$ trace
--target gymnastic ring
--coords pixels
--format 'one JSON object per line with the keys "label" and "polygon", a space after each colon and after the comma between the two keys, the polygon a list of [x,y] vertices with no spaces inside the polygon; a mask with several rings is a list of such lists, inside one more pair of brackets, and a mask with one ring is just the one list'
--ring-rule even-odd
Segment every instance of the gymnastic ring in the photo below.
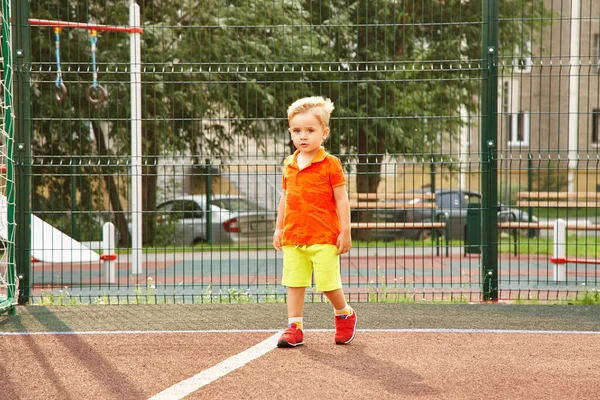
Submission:
{"label": "gymnastic ring", "polygon": [[56,85],[55,84],[54,91],[55,99],[59,102],[61,102],[65,97],[67,93],[67,89],[65,85],[61,82],[58,86]]}
{"label": "gymnastic ring", "polygon": [[[87,89],[86,93],[86,97],[88,100],[92,105],[96,105],[101,103],[105,100],[107,96],[107,92],[105,88],[103,86],[99,85],[95,86],[93,84]],[[99,93],[99,97],[95,98],[91,95],[95,92],[97,91]]]}

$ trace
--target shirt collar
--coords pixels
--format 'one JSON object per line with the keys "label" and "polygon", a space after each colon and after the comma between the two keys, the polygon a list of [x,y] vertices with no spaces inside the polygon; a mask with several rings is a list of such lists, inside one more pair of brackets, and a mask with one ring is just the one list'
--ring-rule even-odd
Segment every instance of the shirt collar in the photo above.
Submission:
{"label": "shirt collar", "polygon": [[[319,150],[308,165],[314,163],[323,161],[326,157],[327,153],[322,145]],[[300,152],[301,151],[297,149],[292,156],[289,156],[285,161],[284,165],[296,166],[297,168],[297,156]]]}

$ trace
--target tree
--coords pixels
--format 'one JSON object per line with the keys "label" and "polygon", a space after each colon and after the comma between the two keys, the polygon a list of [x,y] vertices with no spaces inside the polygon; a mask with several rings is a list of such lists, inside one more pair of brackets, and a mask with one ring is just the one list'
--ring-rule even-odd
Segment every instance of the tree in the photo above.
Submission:
{"label": "tree", "polygon": [[[225,163],[252,139],[264,148],[265,138],[286,135],[285,109],[294,100],[305,95],[322,94],[333,99],[337,107],[332,124],[333,135],[326,144],[333,152],[358,165],[357,187],[360,192],[375,192],[380,181],[381,163],[385,156],[413,155],[418,158],[439,156],[443,140],[456,138],[463,122],[457,111],[462,107],[476,113],[480,83],[481,31],[481,2],[465,0],[433,0],[425,2],[406,2],[395,0],[289,0],[267,1],[225,0],[139,0],[144,31],[142,38],[144,212],[155,208],[158,158],[168,155],[221,158]],[[123,211],[128,170],[130,137],[129,82],[129,37],[124,33],[100,32],[96,54],[100,83],[107,88],[110,97],[98,107],[88,103],[84,95],[92,80],[89,31],[64,28],[61,37],[60,55],[64,64],[63,77],[69,93],[61,103],[53,99],[56,75],[55,36],[49,27],[32,29],[34,138],[33,143],[35,186],[34,210],[103,210],[102,193],[108,192],[112,211],[117,215],[122,245],[127,243],[128,231]],[[32,3],[31,17],[113,25],[128,25],[128,9],[116,0],[100,2],[42,0]],[[500,8],[504,16],[499,37],[503,49],[525,48],[522,41],[540,32],[542,21],[549,20],[546,9],[532,0],[503,0]],[[150,242],[154,240],[152,212],[145,214],[144,238]],[[71,227],[84,224],[81,219]]]}
{"label": "tree", "polygon": [[[481,75],[482,13],[482,1],[436,0],[424,2],[407,2],[391,0],[369,0],[333,1],[307,0],[304,5],[311,12],[311,24],[322,27],[330,40],[330,62],[339,68],[325,80],[332,82],[327,89],[338,106],[337,123],[332,131],[340,133],[337,146],[349,159],[357,161],[357,187],[359,192],[375,192],[380,180],[381,162],[385,156],[395,157],[409,155],[423,159],[438,155],[444,141],[456,140],[463,124],[459,111],[461,107],[474,114],[478,108]],[[523,40],[540,34],[543,22],[548,20],[549,12],[544,5],[532,0],[503,0],[501,6],[501,29],[499,33],[501,51],[512,53],[515,47],[525,48]]]}
{"label": "tree", "polygon": [[[310,63],[320,56],[316,38],[308,29],[298,33],[293,28],[295,21],[306,19],[307,13],[293,0],[278,1],[268,8],[258,8],[245,1],[211,1],[207,7],[204,1],[180,0],[170,2],[140,1],[144,32],[142,37],[143,89],[143,211],[153,211],[155,206],[158,158],[169,154],[191,155],[200,161],[206,157],[233,157],[239,150],[237,139],[255,139],[261,146],[268,133],[281,134],[285,126],[284,109],[297,97],[310,93],[310,84],[302,81],[290,83],[290,77],[299,78],[292,70],[302,64],[290,59]],[[44,66],[34,71],[34,115],[41,116],[35,123],[33,154],[40,159],[62,159],[78,154],[99,160],[80,175],[87,181],[74,189],[74,176],[67,173],[56,176],[56,164],[36,166],[34,184],[40,191],[36,197],[40,210],[52,204],[57,209],[96,209],[93,204],[83,204],[84,199],[101,199],[100,195],[83,194],[86,190],[107,188],[112,209],[122,220],[118,225],[123,246],[129,235],[122,211],[127,185],[116,177],[127,175],[130,137],[129,82],[128,64],[129,50],[127,35],[100,32],[96,53],[100,78],[110,94],[107,101],[97,106],[90,105],[83,96],[91,80],[89,33],[83,30],[66,29],[62,35],[61,58],[68,61],[70,73],[62,72],[69,90],[68,97],[59,103],[54,100],[52,70],[54,46],[51,29],[41,28],[33,33],[34,64]],[[39,18],[112,25],[127,25],[129,11],[119,2],[88,3],[42,0],[31,13]],[[155,240],[153,213],[146,213],[144,232],[146,243]],[[58,130],[66,133],[53,140]]]}

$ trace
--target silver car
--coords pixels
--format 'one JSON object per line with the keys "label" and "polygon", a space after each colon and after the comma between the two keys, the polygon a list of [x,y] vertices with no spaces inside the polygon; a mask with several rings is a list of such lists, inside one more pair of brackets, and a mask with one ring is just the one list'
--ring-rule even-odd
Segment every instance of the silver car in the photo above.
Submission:
{"label": "silver car", "polygon": [[235,195],[213,195],[208,209],[206,195],[186,195],[160,203],[156,208],[159,227],[168,236],[170,244],[187,246],[208,242],[218,244],[264,244],[271,243],[276,221],[276,213],[267,210],[251,202],[246,198]]}

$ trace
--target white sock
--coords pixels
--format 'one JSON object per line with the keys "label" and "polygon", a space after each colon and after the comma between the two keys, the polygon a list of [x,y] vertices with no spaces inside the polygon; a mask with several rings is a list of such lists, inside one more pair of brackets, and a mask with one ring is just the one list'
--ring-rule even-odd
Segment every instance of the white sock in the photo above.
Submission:
{"label": "white sock", "polygon": [[292,318],[288,318],[288,325],[290,325],[295,322],[297,329],[303,329],[303,317],[290,317]]}
{"label": "white sock", "polygon": [[346,306],[343,308],[339,310],[337,309],[335,309],[335,314],[337,315],[341,315],[345,314],[348,315],[352,314],[352,309],[347,303]]}

